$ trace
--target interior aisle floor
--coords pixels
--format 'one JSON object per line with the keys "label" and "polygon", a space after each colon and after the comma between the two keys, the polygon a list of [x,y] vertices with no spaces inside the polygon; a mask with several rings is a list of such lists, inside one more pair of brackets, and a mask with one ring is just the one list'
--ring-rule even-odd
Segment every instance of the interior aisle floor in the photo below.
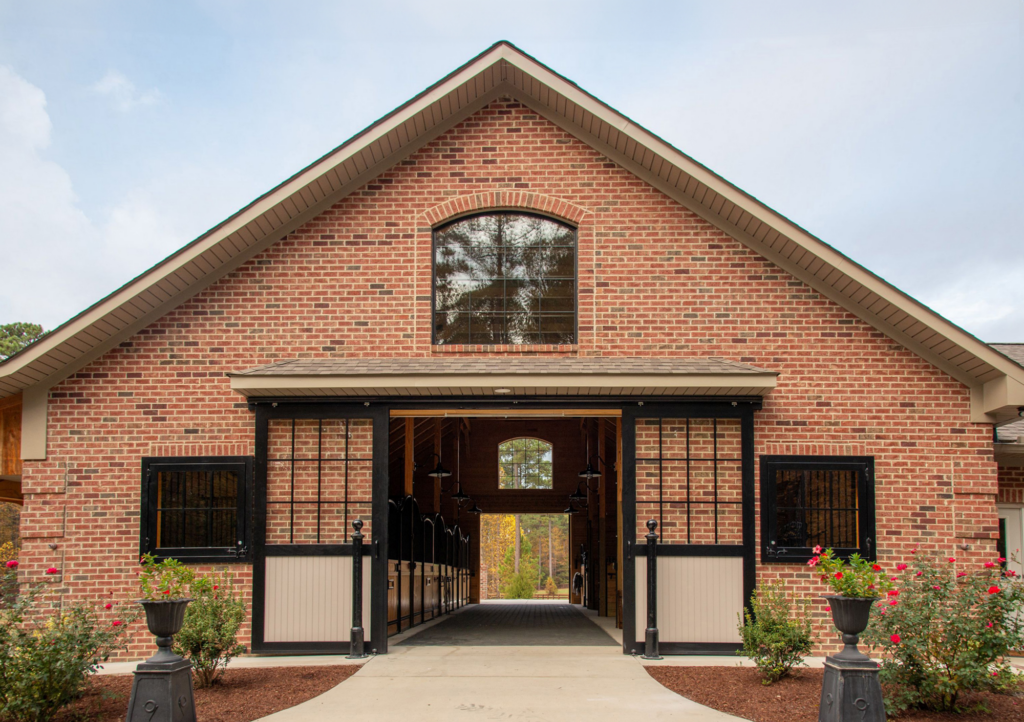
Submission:
{"label": "interior aisle floor", "polygon": [[470,606],[459,613],[402,641],[399,645],[414,646],[616,646],[615,642],[607,633],[592,622],[574,605],[564,602],[491,602]]}

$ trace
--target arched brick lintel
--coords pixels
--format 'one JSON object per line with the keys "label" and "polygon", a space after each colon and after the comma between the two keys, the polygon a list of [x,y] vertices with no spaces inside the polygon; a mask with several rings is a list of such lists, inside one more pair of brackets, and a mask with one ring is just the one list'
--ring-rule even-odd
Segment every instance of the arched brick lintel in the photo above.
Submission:
{"label": "arched brick lintel", "polygon": [[589,210],[556,197],[524,191],[491,191],[456,197],[429,209],[422,214],[430,226],[437,226],[458,217],[486,210],[528,210],[562,219],[578,226]]}

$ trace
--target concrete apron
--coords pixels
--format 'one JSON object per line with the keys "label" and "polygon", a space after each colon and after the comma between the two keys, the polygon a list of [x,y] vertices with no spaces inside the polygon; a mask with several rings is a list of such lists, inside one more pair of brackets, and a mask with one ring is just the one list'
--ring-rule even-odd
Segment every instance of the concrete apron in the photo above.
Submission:
{"label": "concrete apron", "polygon": [[392,645],[389,654],[373,658],[348,680],[318,697],[263,719],[269,722],[320,722],[358,718],[386,722],[403,722],[456,719],[556,721],[575,720],[595,722],[629,719],[723,722],[739,719],[692,702],[664,688],[649,676],[637,659],[622,655],[620,647],[559,647],[555,646],[481,647],[410,646]]}

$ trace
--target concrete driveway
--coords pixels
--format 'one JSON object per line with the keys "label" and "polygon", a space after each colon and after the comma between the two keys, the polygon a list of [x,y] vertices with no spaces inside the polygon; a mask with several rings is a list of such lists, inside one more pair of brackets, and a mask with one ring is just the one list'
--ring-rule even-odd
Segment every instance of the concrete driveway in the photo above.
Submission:
{"label": "concrete driveway", "polygon": [[[388,654],[370,659],[361,670],[337,687],[312,700],[265,718],[266,722],[326,722],[330,720],[368,719],[377,722],[415,722],[435,720],[527,720],[535,722],[650,720],[691,720],[695,722],[725,722],[739,719],[687,700],[661,686],[649,676],[638,660],[622,654],[617,643],[577,646],[528,643],[516,646],[484,645],[461,646],[443,644],[445,636],[476,636],[476,632],[456,632],[439,626],[430,640],[391,643]],[[480,625],[472,607],[462,611],[469,631]],[[580,633],[598,631],[595,626]]]}

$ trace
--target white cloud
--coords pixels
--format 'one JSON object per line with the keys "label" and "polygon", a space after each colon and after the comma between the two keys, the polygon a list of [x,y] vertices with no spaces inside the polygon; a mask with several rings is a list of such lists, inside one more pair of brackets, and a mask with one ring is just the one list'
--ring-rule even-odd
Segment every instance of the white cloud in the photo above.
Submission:
{"label": "white cloud", "polygon": [[100,95],[110,98],[117,110],[121,112],[128,112],[138,107],[152,105],[160,101],[161,97],[160,91],[154,88],[140,93],[134,84],[128,78],[118,71],[111,70],[100,80],[91,86],[91,90]]}
{"label": "white cloud", "polygon": [[226,190],[238,186],[238,179],[232,170],[187,165],[170,168],[152,181],[134,188],[107,208],[88,215],[81,207],[69,173],[46,156],[52,128],[43,91],[17,75],[11,68],[0,66],[0,260],[4,281],[0,286],[0,322],[33,321],[50,330],[173,252],[210,225],[209,219],[226,215],[221,207]]}
{"label": "white cloud", "polygon": [[959,280],[921,293],[921,300],[933,309],[986,342],[1018,342],[1024,339],[1024,319],[1019,301],[1024,284],[1024,264],[1018,263],[1007,265],[988,265],[961,272]]}

